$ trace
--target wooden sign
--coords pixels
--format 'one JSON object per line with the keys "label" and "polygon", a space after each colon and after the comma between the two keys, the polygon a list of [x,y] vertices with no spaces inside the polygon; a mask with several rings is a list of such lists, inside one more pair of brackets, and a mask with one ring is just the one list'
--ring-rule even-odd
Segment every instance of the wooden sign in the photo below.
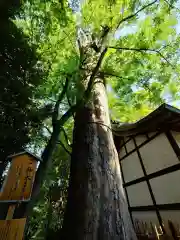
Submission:
{"label": "wooden sign", "polygon": [[24,231],[26,220],[27,219],[23,218],[21,219],[4,220],[0,220],[0,240],[22,240],[23,238]]}
{"label": "wooden sign", "polygon": [[24,154],[15,155],[12,159],[10,168],[2,188],[0,195],[0,201],[26,201],[30,199],[32,189],[36,170],[37,164],[35,157],[25,152]]}

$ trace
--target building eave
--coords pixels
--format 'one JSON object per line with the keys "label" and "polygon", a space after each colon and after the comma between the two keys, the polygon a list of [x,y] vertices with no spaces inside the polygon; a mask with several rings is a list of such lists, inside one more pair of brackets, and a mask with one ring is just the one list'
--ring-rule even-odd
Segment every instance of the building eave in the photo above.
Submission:
{"label": "building eave", "polygon": [[180,110],[167,104],[162,104],[162,105],[145,117],[134,123],[130,123],[122,124],[119,127],[117,121],[116,123],[112,123],[113,134],[116,136],[130,136],[132,135],[146,133],[154,131],[164,131],[167,129],[171,129],[176,131],[180,131]]}

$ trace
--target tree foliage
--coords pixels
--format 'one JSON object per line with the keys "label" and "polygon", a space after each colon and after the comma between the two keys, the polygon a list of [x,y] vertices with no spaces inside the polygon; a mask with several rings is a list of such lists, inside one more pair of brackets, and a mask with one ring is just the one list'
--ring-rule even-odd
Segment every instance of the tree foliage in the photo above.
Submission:
{"label": "tree foliage", "polygon": [[[53,106],[51,117],[45,120],[42,130],[42,137],[49,139],[51,135],[47,134],[46,127],[53,133],[57,133],[54,143],[56,145],[60,142],[64,149],[70,151],[70,147],[63,133],[63,127],[76,111],[79,105],[88,101],[91,93],[92,87],[96,79],[103,78],[106,85],[109,102],[109,109],[112,120],[118,119],[122,122],[127,121],[135,121],[147,114],[164,101],[173,101],[179,99],[179,51],[178,47],[180,39],[177,31],[177,27],[179,16],[178,3],[175,1],[138,1],[104,0],[96,1],[92,0],[79,2],[77,1],[51,1],[35,0],[34,2],[26,1],[22,12],[15,22],[27,34],[30,45],[35,45],[38,53],[43,61],[44,67],[48,74],[46,78],[39,88],[35,98],[41,105],[52,104]],[[58,158],[53,158],[53,166],[59,163],[58,173],[60,170],[61,162]],[[42,190],[49,194],[50,183],[48,187]],[[52,170],[54,176],[56,175],[55,166]],[[83,80],[86,82],[85,87],[81,84]],[[59,176],[59,180],[63,181],[64,177]],[[61,154],[58,149],[55,154]],[[48,210],[43,208],[43,212]]]}
{"label": "tree foliage", "polygon": [[24,33],[16,25],[13,21],[15,17],[16,12],[20,6],[18,1],[14,2],[8,1],[9,2],[1,1],[0,6],[1,17],[0,24],[0,30],[1,34],[0,43],[0,106],[0,144],[1,166],[1,175],[6,165],[6,161],[7,156],[22,150],[30,140],[30,139],[34,134],[36,129],[40,126],[41,120],[46,117],[47,111],[43,108],[40,110],[34,99],[36,89],[42,81],[43,75],[43,71],[40,59],[37,55],[34,46],[30,46]]}
{"label": "tree foliage", "polygon": [[34,209],[33,213],[31,217],[26,236],[26,239],[52,239],[54,234],[62,227],[64,211],[67,195],[69,172],[70,157],[64,150],[60,145],[56,150],[55,154],[53,156],[53,169],[49,170],[47,175],[46,180],[41,189],[41,193],[39,199],[40,199],[38,203]]}
{"label": "tree foliage", "polygon": [[[61,82],[70,74],[70,97],[72,97],[74,102],[79,80],[80,69],[78,69],[80,61],[77,39],[80,39],[83,44],[90,42],[92,47],[104,44],[108,46],[108,50],[100,72],[104,74],[108,85],[115,90],[109,94],[120,98],[120,102],[132,102],[138,112],[139,103],[145,103],[152,108],[166,100],[166,92],[172,95],[172,98],[178,98],[178,75],[179,69],[177,65],[178,53],[177,43],[180,41],[176,31],[176,27],[178,22],[178,11],[172,7],[176,2],[169,3],[165,1],[140,2],[136,1],[124,2],[122,1],[87,1],[81,4],[74,1],[69,4],[63,1],[60,5],[57,1],[34,1],[34,4],[27,3],[23,17],[28,20],[19,21],[19,25],[23,25],[24,30],[29,36],[31,41],[38,45],[38,51],[44,58],[44,64],[51,67],[48,84],[46,89],[51,91],[49,95],[56,91],[57,96],[52,96],[53,101],[57,99],[58,91],[61,90]],[[101,41],[102,35],[109,29],[109,33],[103,44]],[[52,92],[52,84],[54,88]]]}

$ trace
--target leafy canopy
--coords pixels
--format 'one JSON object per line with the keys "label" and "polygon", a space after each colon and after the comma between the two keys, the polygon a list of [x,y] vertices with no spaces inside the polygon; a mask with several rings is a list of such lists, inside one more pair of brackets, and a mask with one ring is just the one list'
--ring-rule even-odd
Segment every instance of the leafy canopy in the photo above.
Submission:
{"label": "leafy canopy", "polygon": [[[46,1],[38,0],[34,1],[26,1],[23,11],[20,18],[16,20],[17,25],[23,28],[25,33],[28,35],[30,42],[37,46],[37,51],[43,58],[44,65],[49,73],[47,78],[42,87],[40,94],[46,103],[46,97],[56,100],[64,82],[70,77],[69,96],[74,104],[78,94],[80,94],[77,82],[80,81],[80,52],[78,48],[78,39],[84,47],[89,42],[109,47],[99,71],[103,72],[108,86],[112,89],[108,91],[111,109],[114,109],[113,101],[120,110],[116,107],[117,113],[114,116],[112,111],[112,118],[120,118],[126,115],[126,111],[130,113],[133,105],[134,113],[138,111],[137,118],[147,113],[142,108],[152,109],[166,100],[167,96],[171,96],[171,100],[177,100],[179,97],[179,78],[178,49],[179,37],[176,31],[179,17],[179,12],[176,7],[177,3],[174,1],[127,1],[117,0],[84,1],[80,2],[74,1],[69,2],[65,1]],[[108,37],[102,42],[103,35],[108,28]],[[131,118],[125,116],[124,120],[131,120]],[[62,110],[66,112],[67,108],[63,106]],[[136,120],[133,116],[132,120]]]}
{"label": "leafy canopy", "polygon": [[24,33],[16,25],[12,20],[15,19],[16,13],[20,7],[19,1],[6,1],[2,0],[0,4],[0,36],[1,34],[0,43],[0,153],[1,157],[0,170],[1,175],[7,163],[6,159],[8,155],[22,151],[22,148],[29,142],[31,137],[40,125],[42,119],[45,118],[41,116],[46,112],[39,112],[38,106],[34,100],[36,89],[42,82],[43,74],[43,66],[36,63],[40,61],[40,56],[38,56],[34,47],[30,46]]}
{"label": "leafy canopy", "polygon": [[[177,30],[179,17],[178,2],[174,1],[158,0],[151,1],[143,0],[132,1],[116,0],[101,0],[97,1],[93,0],[82,1],[34,0],[35,1],[27,0],[23,6],[23,10],[15,21],[18,27],[22,28],[29,40],[30,45],[35,45],[37,52],[41,57],[47,76],[43,83],[38,89],[38,94],[36,94],[36,101],[41,105],[52,104],[54,110],[58,110],[56,116],[58,120],[63,116],[67,115],[69,109],[76,104],[84,95],[85,91],[81,86],[81,82],[91,78],[94,73],[96,79],[102,77],[106,84],[109,103],[109,111],[112,119],[117,119],[122,122],[127,121],[134,121],[147,114],[164,101],[174,101],[179,99],[179,52],[178,48],[180,40]],[[59,175],[60,183],[67,179],[67,175],[65,176],[58,174],[61,170],[57,166],[62,159],[68,162],[67,151],[71,151],[71,147],[65,137],[62,133],[59,138],[61,144],[57,146],[59,156],[53,156],[55,166],[52,170],[53,179],[57,183]],[[41,132],[46,142],[49,137],[49,130],[53,131],[52,114],[44,123],[44,127]],[[68,86],[66,90],[65,98],[58,100],[67,81],[69,82]],[[107,50],[102,59],[101,63],[96,72],[94,71],[98,61],[102,56],[103,50]],[[73,119],[65,124],[65,130],[72,129]],[[44,186],[46,194],[51,183],[47,180]],[[48,224],[44,218],[41,224]],[[68,135],[69,139],[73,131],[70,131]],[[41,204],[41,212],[45,211]],[[48,199],[45,200],[48,207]]]}

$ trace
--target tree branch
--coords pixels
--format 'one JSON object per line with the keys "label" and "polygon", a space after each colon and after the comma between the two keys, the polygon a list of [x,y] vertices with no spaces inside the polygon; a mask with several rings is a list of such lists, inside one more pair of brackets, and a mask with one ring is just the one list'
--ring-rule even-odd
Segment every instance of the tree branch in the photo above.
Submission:
{"label": "tree branch", "polygon": [[83,101],[78,101],[77,103],[69,108],[66,113],[62,115],[62,116],[57,122],[57,126],[59,126],[59,127],[63,126],[68,119],[75,113],[78,108],[79,107],[80,107]]}
{"label": "tree branch", "polygon": [[71,156],[71,153],[65,146],[61,141],[57,141],[57,144],[60,144],[65,151]]}
{"label": "tree branch", "polygon": [[180,13],[180,9],[174,6],[166,0],[164,0],[167,4],[169,7],[173,9],[173,8],[179,11]]}
{"label": "tree branch", "polygon": [[92,42],[91,46],[98,54],[102,49],[104,44],[110,31],[110,27],[106,25],[105,26],[101,26],[102,28],[101,37],[100,35],[100,40],[96,42],[96,38],[92,33]]}
{"label": "tree branch", "polygon": [[104,72],[100,72],[100,74],[102,74],[107,77],[114,77],[118,78],[122,80],[132,80],[130,78],[126,78],[118,75],[115,73]]}
{"label": "tree branch", "polygon": [[102,26],[103,30],[101,34],[101,47],[103,45],[110,31],[110,26],[109,28],[106,24],[106,26]]}
{"label": "tree branch", "polygon": [[90,95],[93,85],[95,77],[100,67],[104,57],[107,51],[107,48],[105,48],[102,52],[96,65],[92,73],[88,83],[88,86],[84,94],[84,99],[79,100],[76,104],[71,106],[67,111],[66,113],[62,115],[62,117],[58,120],[56,122],[56,126],[62,128],[62,127],[65,123],[77,110],[80,107],[89,99]]}
{"label": "tree branch", "polygon": [[110,76],[120,78],[124,78],[114,73],[107,72],[101,71],[99,72],[101,76],[101,74],[104,76]]}
{"label": "tree branch", "polygon": [[59,110],[59,106],[64,97],[65,94],[69,85],[69,79],[66,78],[66,81],[61,93],[60,94],[58,100],[57,100],[55,105],[53,114],[52,118],[52,122],[53,126],[55,126],[57,119],[58,121]]}
{"label": "tree branch", "polygon": [[151,6],[157,2],[159,0],[154,0],[154,1],[144,6],[135,12],[135,13],[128,16],[120,20],[116,28],[116,31],[122,23],[132,18],[133,18],[139,14],[137,13],[139,13],[145,9]]}
{"label": "tree branch", "polygon": [[46,97],[47,99],[48,100],[52,102],[56,103],[56,100],[54,100],[48,97]]}
{"label": "tree branch", "polygon": [[48,132],[51,136],[52,133],[51,130],[46,126],[44,124],[44,127]]}
{"label": "tree branch", "polygon": [[66,141],[68,146],[71,147],[69,143],[70,142],[68,138],[67,134],[64,128],[62,126],[61,128],[62,130]]}
{"label": "tree branch", "polygon": [[89,81],[88,84],[88,86],[84,94],[84,99],[79,100],[76,104],[71,106],[67,111],[67,112],[62,115],[60,119],[56,121],[56,124],[57,128],[61,128],[62,130],[62,127],[68,120],[77,110],[80,107],[89,99],[92,88],[94,81],[94,79],[98,71],[104,57],[106,52],[107,52],[107,48],[105,48],[103,52],[101,54],[98,61],[96,66],[93,71]]}
{"label": "tree branch", "polygon": [[87,89],[86,90],[84,95],[85,99],[85,100],[89,99],[93,85],[95,77],[100,67],[104,57],[107,51],[107,46],[102,52],[94,69],[89,80]]}
{"label": "tree branch", "polygon": [[[66,91],[66,97],[70,108],[71,106],[72,108],[72,105],[68,96],[68,93]],[[73,113],[72,115],[75,120],[75,115]]]}
{"label": "tree branch", "polygon": [[81,44],[80,39],[77,39],[78,46],[79,50],[80,58],[80,65],[82,63],[83,57],[83,46],[81,46]]}
{"label": "tree branch", "polygon": [[160,51],[155,49],[141,48],[140,49],[136,48],[131,48],[121,47],[109,46],[108,48],[114,49],[117,50],[133,51],[142,52],[152,52],[156,53],[162,57],[169,65],[174,68],[172,64],[168,61]]}

